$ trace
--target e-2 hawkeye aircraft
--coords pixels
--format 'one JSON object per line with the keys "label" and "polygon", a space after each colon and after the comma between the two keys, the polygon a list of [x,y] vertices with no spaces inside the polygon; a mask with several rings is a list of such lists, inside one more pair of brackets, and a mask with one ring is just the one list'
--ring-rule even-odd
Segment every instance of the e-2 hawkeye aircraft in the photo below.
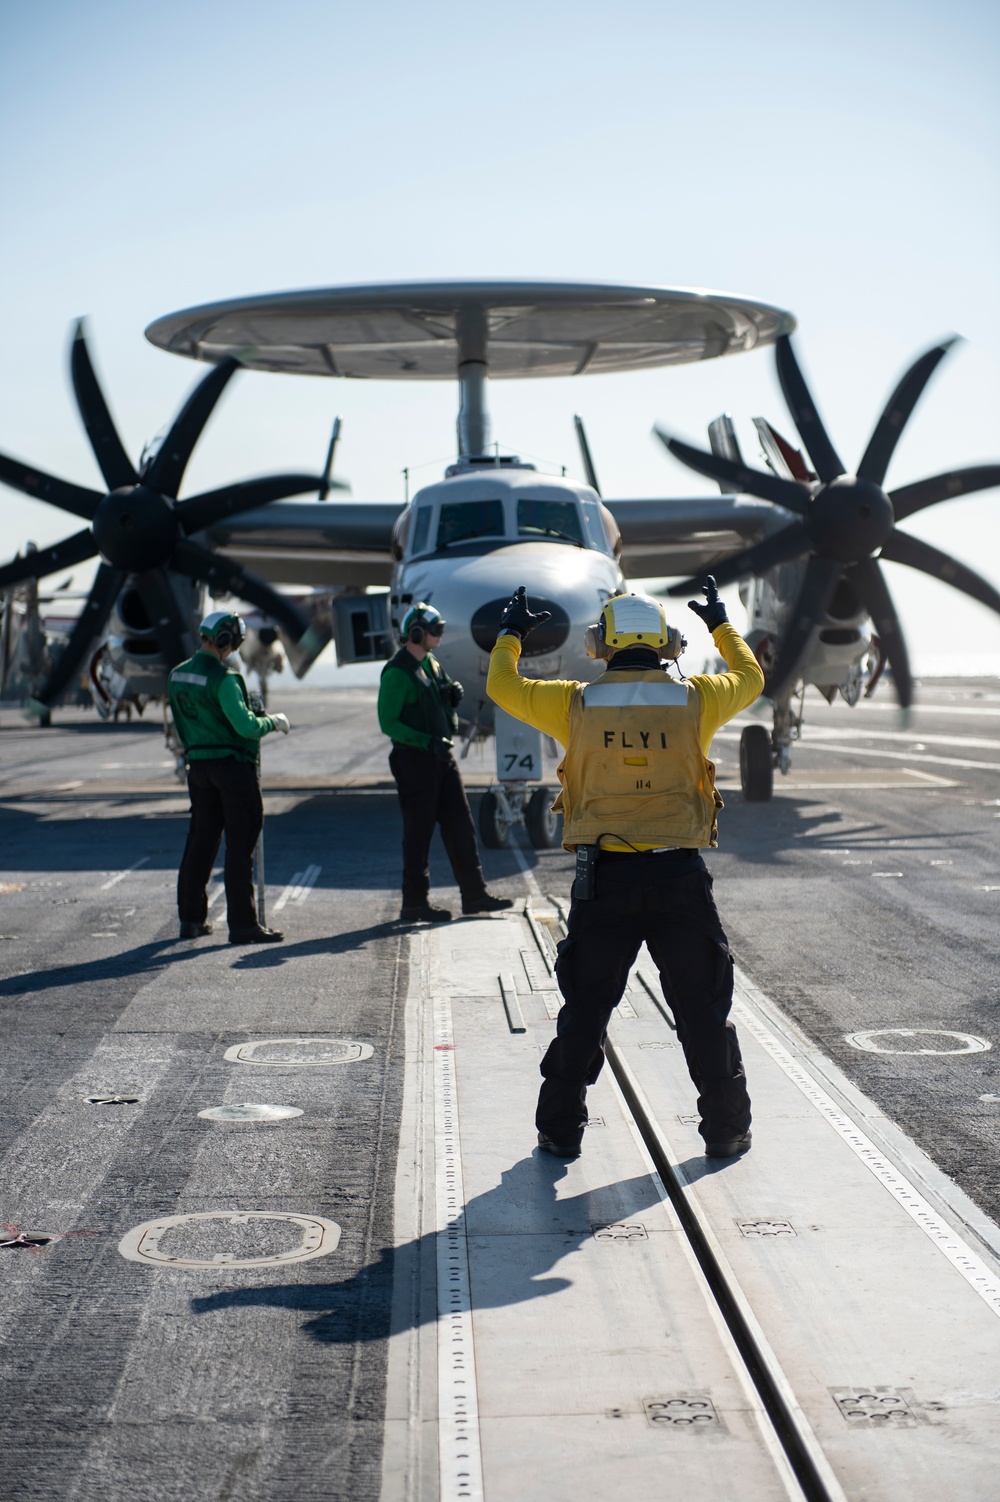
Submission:
{"label": "e-2 hawkeye aircraft", "polygon": [[[238,504],[248,487],[203,518],[195,504],[160,493],[156,507],[147,500],[157,474],[142,470],[143,507],[126,507],[131,527],[140,513],[145,573],[168,578],[178,555],[185,578],[191,577],[191,546],[176,537],[201,523],[216,563],[208,582],[227,578],[234,593],[263,605],[262,585],[244,564],[278,582],[335,588],[333,626],[341,663],[383,657],[392,649],[391,634],[410,602],[429,598],[452,623],[441,652],[450,672],[467,686],[461,712],[473,730],[487,728],[493,717],[484,689],[486,667],[502,604],[520,582],[553,617],[544,633],[534,633],[522,670],[544,676],[591,677],[597,666],[584,656],[583,635],[606,599],[630,578],[702,573],[720,559],[768,539],[779,513],[771,496],[602,501],[582,428],[578,425],[588,486],[542,476],[516,457],[491,453],[487,379],[638,369],[733,353],[776,342],[784,349],[795,319],[766,305],[712,293],[641,288],[511,283],[460,283],[328,289],[237,300],[167,316],[146,330],[153,343],[215,365],[187,406],[220,371],[247,368],[355,378],[455,379],[459,382],[458,459],[440,483],[422,488],[407,506],[282,502],[254,510]],[[527,731],[498,717],[498,791],[483,801],[483,834],[489,844],[505,842],[512,819],[524,812],[533,842],[546,845],[556,836],[542,791],[528,791],[541,774],[541,753]],[[117,547],[122,511],[111,492],[104,530]],[[6,460],[0,476],[31,493],[41,493],[37,473],[33,490]],[[306,492],[316,479],[276,476],[273,492],[292,479]],[[134,572],[127,581],[142,590],[144,576]],[[363,592],[387,584],[388,594]]]}
{"label": "e-2 hawkeye aircraft", "polygon": [[[341,663],[387,656],[397,622],[413,600],[430,599],[452,623],[441,656],[468,688],[462,712],[473,732],[490,728],[494,712],[484,693],[486,660],[503,602],[521,582],[554,616],[524,667],[540,674],[592,675],[581,638],[606,598],[624,587],[625,575],[675,574],[702,566],[708,544],[735,547],[759,535],[765,506],[733,499],[602,504],[581,429],[590,486],[539,475],[529,463],[491,451],[486,379],[635,369],[715,357],[768,344],[795,324],[789,314],[762,304],[714,293],[621,287],[463,283],[324,290],[229,303],[162,318],[147,331],[152,342],[213,364],[167,433],[132,467],[95,376],[83,326],[77,328],[70,357],[73,387],[108,493],[87,490],[0,455],[0,480],[87,520],[82,532],[0,569],[0,589],[101,556],[93,588],[69,640],[35,697],[46,715],[90,659],[107,665],[138,692],[154,695],[171,663],[190,653],[205,587],[252,603],[280,627],[295,669],[303,672],[333,629]],[[408,505],[289,503],[284,497],[327,488],[326,477],[281,474],[178,500],[186,462],[226,383],[239,367],[364,378],[459,379],[458,457],[440,484],[424,487]],[[544,794],[530,799],[527,786],[541,777],[541,755],[524,728],[511,723],[498,761],[505,778],[483,817],[491,838],[505,840],[513,814],[528,808],[532,837],[543,843],[555,837]],[[335,592],[328,627],[272,587],[276,583]]]}

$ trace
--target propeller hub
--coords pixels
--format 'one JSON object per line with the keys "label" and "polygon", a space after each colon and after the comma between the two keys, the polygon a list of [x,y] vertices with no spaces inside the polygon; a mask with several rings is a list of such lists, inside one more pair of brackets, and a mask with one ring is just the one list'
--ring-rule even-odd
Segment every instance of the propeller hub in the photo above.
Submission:
{"label": "propeller hub", "polygon": [[142,484],[120,487],[110,493],[98,504],[93,523],[93,534],[101,555],[112,566],[134,573],[140,573],[167,563],[181,535],[180,525],[172,501]]}
{"label": "propeller hub", "polygon": [[870,556],[886,542],[894,527],[894,511],[888,494],[875,482],[841,474],[817,491],[809,511],[806,523],[818,553],[845,563],[855,562]]}

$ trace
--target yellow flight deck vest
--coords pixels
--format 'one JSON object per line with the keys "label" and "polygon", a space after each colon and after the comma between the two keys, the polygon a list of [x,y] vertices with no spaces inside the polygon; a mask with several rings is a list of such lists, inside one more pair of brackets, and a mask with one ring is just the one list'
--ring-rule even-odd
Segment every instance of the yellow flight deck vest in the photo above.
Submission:
{"label": "yellow flight deck vest", "polygon": [[557,773],[563,787],[553,806],[564,814],[563,844],[569,849],[614,835],[622,844],[698,848],[717,846],[717,813],[724,803],[715,788],[715,765],[702,754],[699,731],[702,704],[695,686],[672,680],[657,670],[608,671],[599,681],[577,687],[570,705],[568,749]]}

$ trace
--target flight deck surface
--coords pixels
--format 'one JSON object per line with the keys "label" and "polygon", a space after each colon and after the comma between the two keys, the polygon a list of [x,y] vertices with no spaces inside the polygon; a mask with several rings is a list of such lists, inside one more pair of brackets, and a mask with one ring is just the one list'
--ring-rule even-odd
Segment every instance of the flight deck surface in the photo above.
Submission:
{"label": "flight deck surface", "polygon": [[[769,806],[743,804],[736,785],[738,724],[716,738],[724,797],[720,849],[707,857],[739,970],[736,1012],[755,1109],[753,1152],[714,1166],[700,1156],[692,1089],[648,956],[642,954],[611,1030],[612,1061],[593,1093],[583,1158],[567,1165],[537,1153],[531,1123],[539,1062],[559,1002],[550,967],[568,902],[572,863],[564,852],[484,851],[490,886],[517,899],[510,915],[409,932],[396,926],[400,825],[369,689],[274,694],[296,730],[264,744],[269,920],[286,929],[286,944],[260,950],[177,939],[172,895],[187,815],[156,725],[105,727],[71,712],[40,732],[6,709],[0,718],[0,1002],[3,1006],[2,1279],[4,1496],[46,1499],[297,1499],[564,1498],[616,1486],[633,1496],[870,1498],[991,1496],[1000,1446],[1000,1086],[996,1048],[1000,683],[928,683],[905,731],[886,698],[851,711],[814,702],[794,770]],[[490,766],[475,747],[465,764],[474,797]],[[444,900],[456,901],[439,844],[431,860]],[[233,1114],[243,1103],[297,1109],[299,1116]],[[225,920],[217,877],[211,916]]]}

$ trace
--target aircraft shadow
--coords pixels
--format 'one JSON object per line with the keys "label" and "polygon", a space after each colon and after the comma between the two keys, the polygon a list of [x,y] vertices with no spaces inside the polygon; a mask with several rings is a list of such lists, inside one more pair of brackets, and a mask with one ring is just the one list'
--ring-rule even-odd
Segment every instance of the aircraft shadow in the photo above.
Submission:
{"label": "aircraft shadow", "polygon": [[[905,842],[909,848],[937,849],[975,831],[963,830],[941,830],[902,837],[887,823],[871,821],[859,824],[852,815],[849,824],[839,810],[831,809],[827,798],[817,795],[812,798],[783,796],[767,805],[734,800],[728,804],[720,822],[723,833],[718,855],[742,863],[758,865],[789,865],[795,855],[812,849],[835,850],[863,849],[875,851]],[[822,826],[824,832],[813,836],[810,832]],[[810,812],[817,807],[823,812]],[[708,859],[715,860],[715,851]]]}

